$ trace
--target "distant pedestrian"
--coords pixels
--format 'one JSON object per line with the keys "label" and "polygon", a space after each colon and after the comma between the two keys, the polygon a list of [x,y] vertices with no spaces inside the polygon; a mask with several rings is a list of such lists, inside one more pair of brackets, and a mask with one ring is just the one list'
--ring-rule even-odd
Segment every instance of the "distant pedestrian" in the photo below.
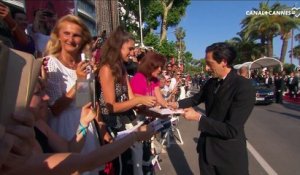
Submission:
{"label": "distant pedestrian", "polygon": [[246,66],[242,66],[239,70],[239,75],[244,77],[248,79],[249,78],[248,69]]}
{"label": "distant pedestrian", "polygon": [[271,88],[273,84],[273,82],[272,77],[271,77],[269,72],[267,70],[265,76],[264,81],[265,85],[269,88]]}
{"label": "distant pedestrian", "polygon": [[292,72],[291,71],[290,76],[287,81],[287,84],[289,91],[290,98],[296,98],[298,89],[298,78],[296,77],[295,76],[294,72]]}
{"label": "distant pedestrian", "polygon": [[274,82],[275,89],[275,93],[276,103],[282,103],[282,96],[284,89],[284,80],[282,76],[281,72],[279,73],[275,73]]}

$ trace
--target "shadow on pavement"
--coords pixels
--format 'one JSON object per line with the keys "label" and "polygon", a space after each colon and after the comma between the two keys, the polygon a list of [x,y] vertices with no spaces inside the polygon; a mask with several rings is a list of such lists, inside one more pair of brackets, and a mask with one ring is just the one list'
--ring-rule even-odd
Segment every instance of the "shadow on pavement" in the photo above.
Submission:
{"label": "shadow on pavement", "polygon": [[288,113],[275,111],[273,110],[266,110],[268,111],[281,114],[283,115],[297,119],[300,119],[300,115],[295,115]]}
{"label": "shadow on pavement", "polygon": [[298,111],[300,112],[300,105],[288,103],[283,103],[282,105],[286,108]]}
{"label": "shadow on pavement", "polygon": [[180,147],[180,146],[176,144],[172,144],[167,150],[171,164],[172,164],[176,172],[176,174],[181,175],[193,175],[193,173],[185,157],[184,153]]}

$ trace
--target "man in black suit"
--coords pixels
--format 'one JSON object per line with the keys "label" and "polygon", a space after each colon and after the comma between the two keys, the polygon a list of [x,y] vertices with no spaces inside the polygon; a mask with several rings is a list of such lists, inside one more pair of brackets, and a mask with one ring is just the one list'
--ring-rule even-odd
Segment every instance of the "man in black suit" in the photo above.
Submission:
{"label": "man in black suit", "polygon": [[[199,163],[201,175],[248,175],[248,160],[246,144],[246,139],[244,129],[244,125],[248,118],[254,106],[255,98],[255,91],[251,84],[250,80],[238,75],[232,68],[232,63],[236,56],[236,53],[234,49],[226,43],[216,43],[206,48],[206,71],[208,71],[212,74],[213,78],[210,78],[201,90],[192,97],[168,104],[174,108],[185,108],[184,117],[189,120],[194,120],[199,122],[199,129],[201,132],[197,147],[197,151],[199,155]],[[205,102],[206,115],[197,112],[192,108],[186,108],[199,105],[201,102]]]}
{"label": "man in black suit", "polygon": [[290,76],[288,79],[287,84],[289,91],[290,98],[295,98],[297,97],[298,85],[298,78],[296,77],[294,72],[292,72],[291,71]]}
{"label": "man in black suit", "polygon": [[281,72],[277,73],[275,73],[274,80],[275,91],[275,95],[276,103],[282,103],[282,97],[284,89],[284,85],[285,83]]}
{"label": "man in black suit", "polygon": [[267,70],[265,76],[264,81],[265,85],[269,88],[271,88],[273,84],[273,82],[272,77],[271,77],[269,72]]}

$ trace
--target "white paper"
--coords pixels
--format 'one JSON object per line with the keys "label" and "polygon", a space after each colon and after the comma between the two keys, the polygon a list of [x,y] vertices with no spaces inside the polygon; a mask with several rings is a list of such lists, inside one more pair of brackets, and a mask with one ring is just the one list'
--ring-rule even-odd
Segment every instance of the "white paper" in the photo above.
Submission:
{"label": "white paper", "polygon": [[122,131],[121,131],[117,133],[117,137],[114,139],[117,140],[122,139],[123,138],[131,133],[136,131],[144,122],[143,121],[139,121],[135,126],[129,129]]}
{"label": "white paper", "polygon": [[162,115],[167,115],[178,114],[182,114],[184,113],[183,109],[178,109],[174,110],[167,108],[162,108],[152,107],[154,108],[149,108],[149,110],[153,111]]}

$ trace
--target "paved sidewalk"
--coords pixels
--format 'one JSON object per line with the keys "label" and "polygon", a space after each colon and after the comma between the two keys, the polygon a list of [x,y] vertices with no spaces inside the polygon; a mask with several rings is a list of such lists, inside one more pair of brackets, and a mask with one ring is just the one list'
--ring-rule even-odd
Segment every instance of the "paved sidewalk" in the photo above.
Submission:
{"label": "paved sidewalk", "polygon": [[198,163],[198,155],[196,151],[197,140],[199,136],[198,126],[197,122],[188,121],[182,118],[181,117],[179,122],[178,127],[181,133],[184,144],[183,145],[177,144],[173,141],[169,148],[165,148],[167,153],[161,153],[160,156],[161,161],[160,163],[162,170],[156,169],[156,175],[187,175],[200,174]]}

